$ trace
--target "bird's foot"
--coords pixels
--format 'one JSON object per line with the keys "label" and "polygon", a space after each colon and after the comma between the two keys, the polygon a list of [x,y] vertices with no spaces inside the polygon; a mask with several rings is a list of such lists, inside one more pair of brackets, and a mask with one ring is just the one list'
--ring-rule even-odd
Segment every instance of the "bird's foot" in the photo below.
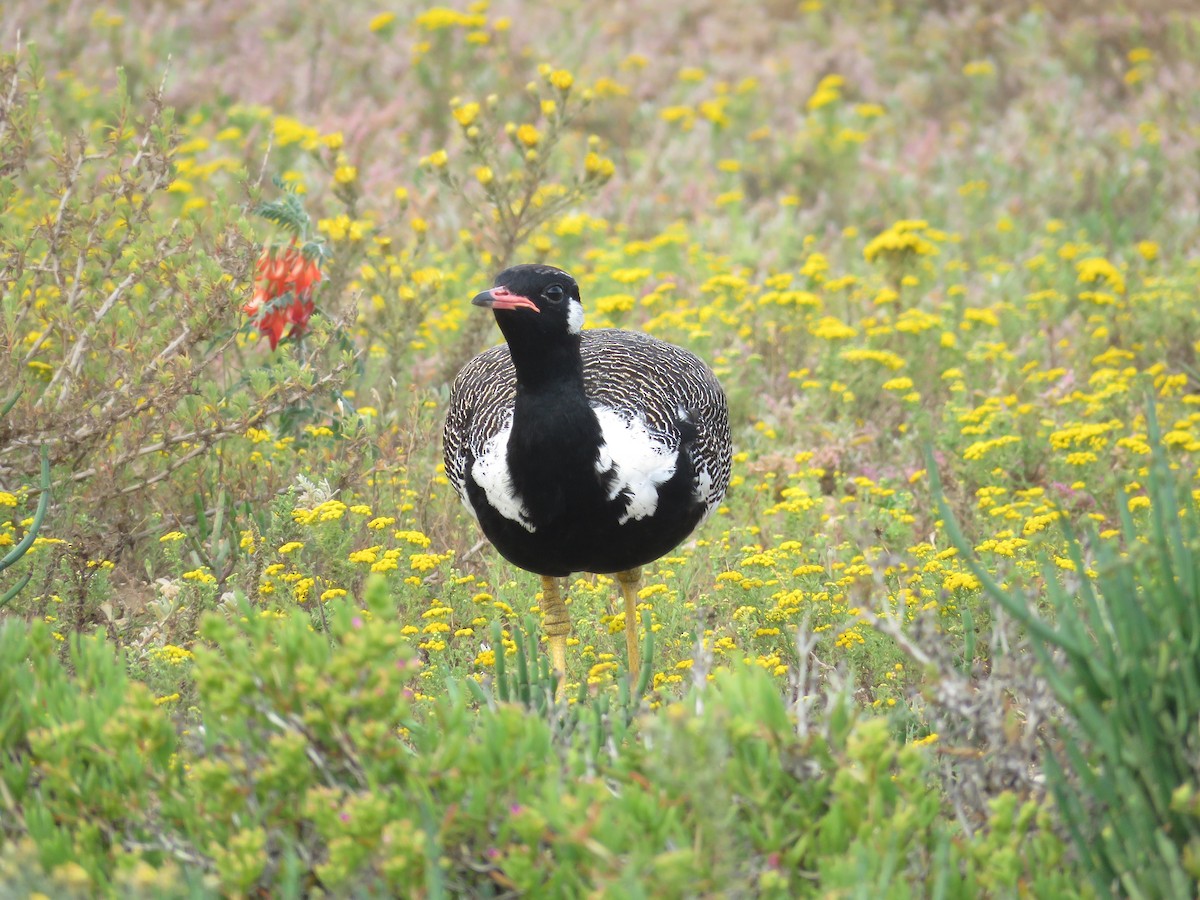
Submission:
{"label": "bird's foot", "polygon": [[562,699],[565,695],[566,673],[566,655],[567,639],[570,632],[570,618],[559,585],[558,579],[552,577],[542,576],[543,596],[541,607],[543,615],[543,627],[548,639],[552,667],[558,676],[556,699]]}

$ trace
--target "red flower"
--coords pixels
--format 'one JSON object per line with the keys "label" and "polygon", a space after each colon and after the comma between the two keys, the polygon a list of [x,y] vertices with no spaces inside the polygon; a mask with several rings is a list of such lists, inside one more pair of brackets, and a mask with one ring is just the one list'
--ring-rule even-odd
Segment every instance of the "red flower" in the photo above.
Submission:
{"label": "red flower", "polygon": [[288,335],[296,339],[304,334],[315,304],[312,298],[314,287],[323,278],[319,265],[319,255],[308,256],[298,247],[294,238],[286,248],[265,247],[256,264],[255,289],[251,299],[243,308],[246,314],[257,319],[254,324],[268,339],[272,350],[276,348],[285,327],[290,323],[292,327]]}

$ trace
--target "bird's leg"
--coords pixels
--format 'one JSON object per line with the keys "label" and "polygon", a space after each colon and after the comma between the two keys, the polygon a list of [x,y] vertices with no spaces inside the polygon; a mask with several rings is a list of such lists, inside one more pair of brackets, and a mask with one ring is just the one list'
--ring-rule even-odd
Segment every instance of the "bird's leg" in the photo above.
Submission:
{"label": "bird's leg", "polygon": [[624,600],[625,614],[625,630],[628,668],[632,684],[637,684],[640,666],[640,654],[637,623],[637,614],[638,588],[641,576],[641,567],[618,572],[617,576]]}
{"label": "bird's leg", "polygon": [[543,628],[548,638],[552,665],[560,678],[558,693],[562,695],[566,678],[566,655],[567,637],[570,632],[570,618],[559,585],[559,579],[542,575],[543,597],[541,607],[543,618]]}

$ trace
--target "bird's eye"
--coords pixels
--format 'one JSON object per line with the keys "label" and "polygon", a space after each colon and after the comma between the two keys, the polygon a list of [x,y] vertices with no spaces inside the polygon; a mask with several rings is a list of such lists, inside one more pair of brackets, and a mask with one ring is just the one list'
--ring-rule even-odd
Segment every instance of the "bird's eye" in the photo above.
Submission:
{"label": "bird's eye", "polygon": [[543,296],[552,303],[558,303],[562,301],[564,297],[564,291],[561,285],[554,284],[545,289]]}

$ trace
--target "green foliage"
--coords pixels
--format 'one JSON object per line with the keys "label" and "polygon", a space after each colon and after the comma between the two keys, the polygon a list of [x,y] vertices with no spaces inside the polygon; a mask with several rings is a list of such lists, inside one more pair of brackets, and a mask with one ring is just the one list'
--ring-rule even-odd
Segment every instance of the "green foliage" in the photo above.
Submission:
{"label": "green foliage", "polygon": [[[1052,576],[1045,579],[1050,618],[1044,618],[1031,598],[1003,589],[978,561],[971,567],[997,605],[1027,628],[1044,674],[1071,718],[1059,728],[1046,771],[1076,848],[1098,891],[1116,896],[1192,896],[1200,871],[1200,769],[1196,763],[1200,739],[1200,561],[1200,511],[1191,497],[1181,498],[1151,405],[1148,419],[1153,456],[1148,485],[1152,524],[1148,535],[1139,531],[1127,509],[1123,510],[1125,550],[1119,552],[1091,535],[1068,534],[1067,547],[1072,570],[1088,574],[1065,585]],[[948,527],[961,549],[965,549],[956,524]]]}
{"label": "green foliage", "polygon": [[[167,866],[179,891],[186,883],[226,893],[312,889],[393,894],[415,890],[459,894],[509,890],[566,895],[601,888],[657,895],[714,891],[737,883],[772,897],[871,887],[882,895],[936,880],[950,896],[975,896],[980,884],[1003,893],[1024,879],[1065,886],[1040,868],[1062,854],[1035,805],[997,804],[990,834],[972,842],[943,815],[922,750],[896,742],[884,719],[859,719],[845,696],[828,696],[823,711],[800,721],[763,670],[753,665],[720,674],[659,716],[621,712],[585,696],[556,717],[550,706],[490,701],[478,707],[461,687],[452,687],[425,719],[415,719],[409,698],[422,670],[402,640],[383,578],[368,586],[363,604],[330,603],[328,634],[299,612],[283,617],[240,603],[206,615],[195,663],[198,695],[181,731],[144,686],[129,679],[122,661],[100,635],[73,642],[69,670],[54,652],[48,626],[0,628],[0,714],[6,838],[29,836],[16,852],[36,861],[29,883],[64,886],[82,870],[87,887],[106,891]],[[541,671],[527,680],[551,705],[552,687]]]}
{"label": "green foliage", "polygon": [[[178,201],[175,153],[181,139],[178,122],[157,91],[140,107],[123,88],[91,96],[68,111],[65,86],[44,76],[35,50],[0,56],[0,81],[7,85],[3,124],[9,146],[0,197],[0,382],[17,392],[3,421],[0,476],[32,482],[36,470],[21,450],[43,447],[55,468],[67,470],[54,483],[55,500],[73,513],[57,519],[57,540],[90,548],[82,564],[110,559],[155,516],[178,522],[195,520],[194,497],[234,490],[238,503],[263,498],[262,488],[245,482],[254,468],[221,460],[215,450],[256,424],[311,403],[337,386],[349,364],[336,360],[317,375],[293,362],[264,368],[242,350],[250,333],[239,329],[243,284],[257,250],[232,178],[212,178],[213,199],[198,205]],[[56,568],[79,563],[66,548],[53,554],[34,552],[32,576],[48,587]],[[319,359],[329,346],[327,329],[311,348]]]}
{"label": "green foliage", "polygon": [[274,180],[275,186],[282,191],[282,196],[275,200],[259,203],[256,213],[297,238],[307,238],[311,225],[311,220],[294,186],[290,187],[277,176]]}
{"label": "green foliage", "polygon": [[[43,445],[40,452],[41,470],[39,488],[40,494],[37,507],[31,522],[22,540],[0,559],[0,572],[10,567],[23,557],[29,550],[36,538],[49,506],[51,488],[49,454],[48,448]],[[32,573],[27,573],[21,580],[0,595],[0,608],[15,597],[28,583],[32,577]],[[17,398],[15,394],[0,413],[0,418],[7,413]]]}
{"label": "green foliage", "polygon": [[159,799],[177,778],[172,765],[179,738],[171,721],[158,707],[145,684],[131,680],[102,632],[72,640],[67,664],[58,657],[48,624],[35,621],[28,630],[12,620],[0,626],[0,785],[5,812],[4,838],[27,834],[40,867],[79,888],[103,884],[114,863],[110,853],[114,845],[137,845],[149,838]]}

